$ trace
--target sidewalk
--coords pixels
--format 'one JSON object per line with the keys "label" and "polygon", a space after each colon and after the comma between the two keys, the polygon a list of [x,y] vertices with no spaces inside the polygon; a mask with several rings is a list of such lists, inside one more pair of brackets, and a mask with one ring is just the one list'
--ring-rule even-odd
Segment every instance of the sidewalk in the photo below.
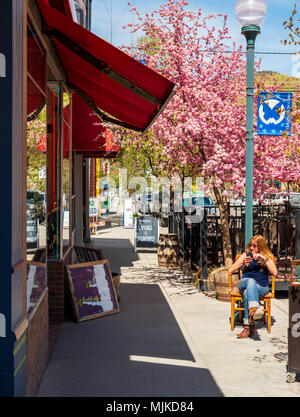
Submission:
{"label": "sidewalk", "polygon": [[291,397],[300,395],[300,381],[292,384],[285,382],[287,361],[278,359],[273,355],[282,352],[287,354],[288,300],[276,299],[272,301],[272,333],[268,333],[264,324],[258,324],[255,339],[235,339],[241,328],[239,324],[232,333],[229,326],[230,305],[200,293],[190,284],[179,283],[182,272],[158,268],[156,252],[149,250],[140,250],[135,254],[133,250],[133,230],[120,227],[101,230],[93,240],[93,245],[102,249],[104,256],[109,259],[112,271],[122,273],[120,292],[120,313],[81,323],[67,321],[63,324],[37,396],[62,397],[187,397],[256,396]]}

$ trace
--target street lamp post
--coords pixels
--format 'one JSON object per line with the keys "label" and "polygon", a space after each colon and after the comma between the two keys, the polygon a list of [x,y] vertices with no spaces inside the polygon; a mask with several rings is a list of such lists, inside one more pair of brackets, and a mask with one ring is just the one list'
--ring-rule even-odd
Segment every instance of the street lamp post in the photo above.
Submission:
{"label": "street lamp post", "polygon": [[245,246],[247,245],[253,234],[253,160],[254,138],[254,54],[256,37],[260,32],[260,28],[265,18],[267,5],[265,0],[238,0],[235,7],[236,15],[238,22],[242,25],[241,33],[245,36],[247,43],[247,90],[246,113],[246,191],[245,214]]}

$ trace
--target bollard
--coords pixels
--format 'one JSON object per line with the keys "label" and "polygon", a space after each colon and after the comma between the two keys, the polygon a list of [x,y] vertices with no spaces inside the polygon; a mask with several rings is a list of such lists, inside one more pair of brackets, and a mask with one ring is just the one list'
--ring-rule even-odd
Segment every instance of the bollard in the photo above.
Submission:
{"label": "bollard", "polygon": [[287,382],[296,382],[296,374],[300,372],[300,285],[289,285],[289,317],[288,340],[288,363]]}

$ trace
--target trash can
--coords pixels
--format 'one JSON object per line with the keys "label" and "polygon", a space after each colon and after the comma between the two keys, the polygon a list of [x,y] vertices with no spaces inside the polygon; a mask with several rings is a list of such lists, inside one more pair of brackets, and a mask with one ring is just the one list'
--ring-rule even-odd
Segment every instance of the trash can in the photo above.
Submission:
{"label": "trash can", "polygon": [[295,382],[296,380],[297,373],[300,373],[300,283],[293,283],[289,287],[289,317],[288,340],[288,363],[287,378],[287,382]]}

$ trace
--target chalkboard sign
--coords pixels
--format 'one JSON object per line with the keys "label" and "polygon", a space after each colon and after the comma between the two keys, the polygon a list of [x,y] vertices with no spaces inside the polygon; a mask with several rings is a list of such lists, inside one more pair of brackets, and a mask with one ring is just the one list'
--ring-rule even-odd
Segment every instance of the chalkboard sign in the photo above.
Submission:
{"label": "chalkboard sign", "polygon": [[137,218],[136,217],[135,232],[135,251],[137,247],[149,248],[158,247],[159,231],[159,227],[158,218],[153,217],[149,216],[142,216]]}
{"label": "chalkboard sign", "polygon": [[117,313],[120,311],[115,290],[112,279],[112,276],[108,260],[103,260],[85,263],[71,265],[67,266],[68,277],[74,310],[76,316],[77,322],[84,321],[111,314]]}
{"label": "chalkboard sign", "polygon": [[39,244],[38,234],[39,230],[39,226],[38,219],[39,218],[27,217],[26,224],[26,237],[27,247],[31,249],[33,249],[38,248]]}

